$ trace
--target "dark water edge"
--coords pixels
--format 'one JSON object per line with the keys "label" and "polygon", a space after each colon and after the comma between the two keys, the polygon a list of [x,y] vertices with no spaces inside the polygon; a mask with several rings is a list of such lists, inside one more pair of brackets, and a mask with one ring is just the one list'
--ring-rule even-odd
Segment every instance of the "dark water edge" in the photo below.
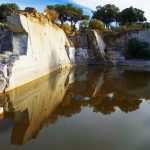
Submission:
{"label": "dark water edge", "polygon": [[103,66],[99,67],[91,66],[89,67],[80,67],[60,70],[52,74],[39,79],[28,84],[20,88],[18,88],[0,97],[1,105],[4,109],[4,114],[1,118],[0,123],[0,146],[5,150],[29,150],[34,149],[41,150],[39,149],[66,150],[74,150],[78,149],[95,150],[105,149],[118,150],[149,150],[150,144],[150,72],[144,69],[133,69],[126,67],[107,67]]}

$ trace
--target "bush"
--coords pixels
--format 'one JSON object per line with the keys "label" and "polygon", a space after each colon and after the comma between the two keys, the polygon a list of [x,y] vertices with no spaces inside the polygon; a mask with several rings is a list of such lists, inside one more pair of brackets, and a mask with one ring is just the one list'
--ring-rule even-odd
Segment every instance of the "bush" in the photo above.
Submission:
{"label": "bush", "polygon": [[150,49],[149,44],[148,42],[144,42],[139,40],[135,38],[131,39],[128,41],[128,50],[129,54],[132,58],[141,59],[150,60]]}
{"label": "bush", "polygon": [[143,29],[142,24],[138,23],[140,24],[136,23],[134,23],[132,24],[127,26],[128,29],[142,29],[142,27]]}
{"label": "bush", "polygon": [[79,27],[82,28],[88,28],[89,26],[89,21],[88,20],[84,20],[80,23]]}
{"label": "bush", "polygon": [[90,21],[89,24],[89,28],[94,29],[101,30],[105,30],[105,28],[102,22],[96,19],[94,19]]}
{"label": "bush", "polygon": [[120,32],[127,31],[128,30],[127,26],[120,26],[115,29],[115,30]]}
{"label": "bush", "polygon": [[71,31],[71,27],[68,23],[64,23],[62,26],[62,28],[67,35],[70,35]]}

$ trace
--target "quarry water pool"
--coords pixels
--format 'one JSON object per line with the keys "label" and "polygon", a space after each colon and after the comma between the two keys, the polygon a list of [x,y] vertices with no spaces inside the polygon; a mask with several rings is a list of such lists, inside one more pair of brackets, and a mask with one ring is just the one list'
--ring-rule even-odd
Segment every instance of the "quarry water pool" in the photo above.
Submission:
{"label": "quarry water pool", "polygon": [[0,95],[0,105],[2,111],[0,117],[0,145],[3,150],[32,150],[34,149],[39,150],[43,149],[60,150],[101,150],[109,149],[114,150],[149,150],[150,144],[150,72],[145,70],[135,70],[128,68],[119,67],[113,68],[109,67],[97,67],[91,66],[89,67],[78,67],[76,68],[59,70],[49,75],[43,77],[3,95]]}

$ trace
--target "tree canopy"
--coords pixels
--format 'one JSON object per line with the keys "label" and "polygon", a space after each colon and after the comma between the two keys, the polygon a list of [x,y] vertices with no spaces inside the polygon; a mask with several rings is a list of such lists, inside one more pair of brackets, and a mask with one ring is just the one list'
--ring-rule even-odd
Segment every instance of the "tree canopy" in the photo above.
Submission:
{"label": "tree canopy", "polygon": [[0,7],[0,21],[2,22],[6,22],[7,18],[7,16],[11,15],[13,13],[18,13],[19,12],[19,8],[17,4],[13,3],[7,3],[5,4],[1,4]]}
{"label": "tree canopy", "polygon": [[74,29],[77,22],[83,20],[89,19],[89,16],[88,15],[84,15],[83,10],[84,9],[76,7],[71,4],[65,4],[67,5],[60,4],[56,4],[58,5],[48,5],[47,8],[49,9],[56,10],[59,14],[59,19],[61,23],[62,26],[65,23],[63,22],[69,21],[71,24],[72,29]]}
{"label": "tree canopy", "polygon": [[58,20],[59,19],[61,23],[62,24],[66,21],[67,21],[68,16],[67,11],[66,5],[61,4],[63,5],[60,4],[57,4],[55,5],[49,5],[46,7],[50,10],[54,10],[58,12],[59,14]]}
{"label": "tree canopy", "polygon": [[[98,20],[104,23],[107,28],[109,28],[111,22],[115,21],[120,23],[120,25],[126,25],[130,26],[131,25],[135,25],[132,23],[140,24],[147,20],[144,15],[144,11],[137,8],[130,7],[125,9],[120,12],[119,8],[112,4],[107,4],[103,6],[97,6],[95,11],[93,11],[93,14],[91,22],[95,22],[97,26],[99,24],[97,20]],[[77,22],[81,21],[80,27],[85,26],[87,26],[90,17],[89,15],[85,15],[82,8],[77,7],[72,4],[57,4],[55,5],[47,5],[46,9],[44,10],[45,14],[47,14],[48,19],[54,22],[56,21],[54,20],[58,20],[61,22],[61,26],[66,22],[70,22],[72,31],[74,31],[76,27]],[[2,22],[6,22],[7,18],[7,16],[11,15],[13,13],[17,13],[19,12],[19,8],[17,4],[13,3],[7,3],[5,4],[1,4],[0,7],[0,21]]]}
{"label": "tree canopy", "polygon": [[96,7],[96,11],[93,11],[93,15],[92,17],[93,19],[97,19],[103,22],[106,26],[107,27],[109,27],[110,23],[117,20],[117,17],[120,11],[119,8],[114,5],[110,4],[108,4],[106,5],[102,7],[103,6],[98,6]]}
{"label": "tree canopy", "polygon": [[143,22],[147,20],[144,15],[144,11],[141,10],[136,8],[130,7],[128,8],[127,8],[121,11],[119,15],[119,22],[121,22],[121,24],[125,25],[126,24],[130,24],[138,22]]}

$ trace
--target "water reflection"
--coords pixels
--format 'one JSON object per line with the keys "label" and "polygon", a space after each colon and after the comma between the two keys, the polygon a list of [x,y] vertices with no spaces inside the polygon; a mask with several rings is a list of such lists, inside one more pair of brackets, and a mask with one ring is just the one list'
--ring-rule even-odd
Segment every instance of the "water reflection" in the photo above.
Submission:
{"label": "water reflection", "polygon": [[59,116],[71,117],[73,115],[81,112],[82,108],[83,107],[87,106],[92,108],[93,112],[100,113],[104,115],[108,115],[114,113],[118,107],[122,112],[128,113],[137,110],[142,102],[141,98],[150,99],[150,93],[146,92],[150,87],[150,73],[142,71],[129,71],[125,69],[117,68],[113,68],[83,67],[81,68],[74,68],[70,70],[66,69],[58,71],[49,76],[44,77],[27,85],[12,91],[8,93],[4,96],[6,102],[7,103],[3,104],[4,110],[4,118],[6,118],[14,121],[13,129],[11,135],[11,144],[20,145],[25,143],[32,138],[36,138],[40,131],[43,127],[53,123],[57,122]]}

